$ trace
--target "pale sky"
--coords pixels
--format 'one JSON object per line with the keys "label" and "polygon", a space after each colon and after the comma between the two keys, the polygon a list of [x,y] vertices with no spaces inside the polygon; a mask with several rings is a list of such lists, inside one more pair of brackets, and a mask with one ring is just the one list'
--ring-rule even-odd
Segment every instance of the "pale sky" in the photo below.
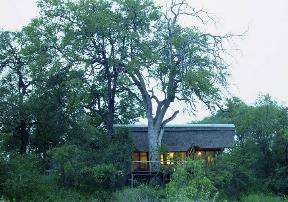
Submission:
{"label": "pale sky", "polygon": [[[288,0],[193,0],[194,3],[216,16],[217,22],[216,26],[211,23],[209,29],[222,33],[234,33],[238,34],[248,30],[245,37],[242,40],[238,39],[234,42],[241,51],[233,52],[234,58],[230,67],[230,71],[231,75],[230,79],[231,83],[230,92],[235,96],[239,97],[248,104],[252,104],[260,93],[264,94],[268,93],[274,98],[284,104],[288,105],[288,49]],[[35,0],[0,0],[0,27],[6,30],[18,30],[30,21],[30,19],[38,15],[38,11]],[[202,118],[206,113],[203,109],[199,109],[196,117],[190,117],[186,114],[180,114],[173,123],[183,123]]]}

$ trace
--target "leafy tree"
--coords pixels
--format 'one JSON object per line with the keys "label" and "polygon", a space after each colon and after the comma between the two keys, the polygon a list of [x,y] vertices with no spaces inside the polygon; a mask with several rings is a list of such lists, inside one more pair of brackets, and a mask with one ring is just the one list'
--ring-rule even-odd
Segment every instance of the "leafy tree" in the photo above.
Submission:
{"label": "leafy tree", "polygon": [[242,193],[257,191],[274,191],[280,193],[286,194],[287,190],[285,172],[287,172],[286,155],[287,138],[285,140],[288,123],[288,118],[287,109],[276,102],[269,95],[265,95],[258,98],[255,106],[249,106],[236,98],[229,100],[227,106],[221,111],[219,111],[211,117],[205,119],[200,123],[235,123],[237,136],[235,148],[230,151],[219,158],[211,168],[214,181],[218,189],[223,191],[226,195],[239,198]]}
{"label": "leafy tree", "polygon": [[[100,114],[106,126],[110,141],[117,108],[121,110],[121,102],[114,101],[122,98],[131,100],[124,104],[133,103],[136,99],[145,110],[148,121],[149,129],[150,160],[159,160],[157,149],[161,143],[164,126],[178,114],[177,110],[170,118],[164,119],[165,115],[171,103],[178,99],[194,105],[196,97],[211,106],[220,100],[220,88],[226,85],[225,77],[226,73],[226,66],[221,56],[222,49],[221,41],[228,36],[215,36],[200,30],[196,27],[188,28],[181,26],[177,20],[185,13],[200,19],[205,12],[195,10],[191,8],[187,11],[188,6],[186,2],[174,2],[166,14],[154,5],[153,1],[148,0],[142,1],[79,1],[75,2],[65,1],[50,1],[39,1],[43,20],[46,26],[55,28],[56,42],[53,46],[61,55],[66,64],[71,64],[71,68],[81,69],[84,73],[83,79],[91,91],[90,102],[85,106],[91,114]],[[134,107],[129,107],[134,112],[141,111]],[[163,101],[155,95],[163,94]],[[143,113],[137,113],[138,117]],[[138,89],[139,94],[134,89]]]}
{"label": "leafy tree", "polygon": [[31,84],[31,80],[29,66],[27,62],[27,58],[21,47],[26,43],[24,35],[21,33],[14,33],[6,31],[0,31],[0,74],[1,78],[0,91],[1,95],[0,106],[1,111],[0,120],[0,124],[1,133],[5,133],[7,136],[7,148],[15,148],[19,153],[23,154],[26,152],[29,140],[30,130],[34,123],[29,110],[30,108]]}
{"label": "leafy tree", "polygon": [[[122,23],[115,23],[121,21],[122,10],[113,11],[112,2],[96,2],[82,1],[78,2],[54,1],[40,1],[41,16],[33,21],[19,32],[1,32],[1,88],[1,126],[1,131],[7,147],[12,150],[16,148],[21,153],[25,153],[27,149],[39,151],[45,156],[49,148],[65,143],[72,131],[79,126],[78,121],[89,115],[90,119],[85,118],[92,125],[103,128],[103,122],[106,127],[110,142],[113,129],[113,123],[127,123],[135,121],[144,111],[135,103],[135,99],[123,89],[129,82],[120,67],[116,65],[126,51],[123,44],[128,37],[119,30],[124,30]],[[119,5],[124,9],[121,1]],[[115,21],[112,26],[111,21]]]}
{"label": "leafy tree", "polygon": [[[124,11],[125,2],[119,1],[77,1],[73,2],[64,0],[60,1],[48,0],[50,1],[39,1],[39,6],[41,10],[41,20],[44,22],[46,30],[53,30],[55,41],[52,48],[58,52],[64,64],[69,65],[69,69],[76,69],[81,72],[84,86],[89,93],[83,105],[90,115],[97,119],[96,124],[101,125],[103,121],[107,130],[108,138],[111,142],[114,123],[123,121],[130,122],[134,120],[142,114],[142,110],[134,104],[135,100],[122,89],[129,84],[125,76],[123,67],[119,65],[119,61],[127,60],[127,41],[129,41],[129,33],[125,31]],[[129,119],[125,119],[124,114],[128,114]],[[135,113],[129,113],[130,110]]]}
{"label": "leafy tree", "polygon": [[109,193],[114,190],[121,187],[125,184],[127,175],[129,173],[130,161],[133,150],[132,141],[127,130],[115,130],[113,137],[112,142],[108,142],[107,138],[105,138],[105,133],[98,130],[94,127],[90,127],[83,130],[79,130],[75,132],[82,137],[79,139],[75,136],[75,140],[71,140],[64,145],[53,148],[48,151],[49,160],[51,167],[50,172],[55,174],[59,186],[66,189],[73,189],[88,195],[96,194],[100,198],[105,199],[109,198]]}
{"label": "leafy tree", "polygon": [[[0,96],[0,142],[1,146],[0,195],[10,199],[23,200],[45,200],[51,197],[43,193],[59,192],[56,188],[68,190],[73,189],[84,194],[92,194],[98,191],[102,198],[106,197],[110,191],[124,185],[130,162],[131,153],[133,149],[132,142],[127,131],[114,131],[111,137],[113,123],[127,123],[135,121],[144,111],[135,104],[135,99],[123,88],[130,83],[128,78],[115,62],[124,51],[121,42],[125,36],[120,36],[122,28],[116,26],[106,33],[102,29],[103,24],[108,30],[111,16],[115,20],[121,20],[116,12],[110,3],[82,1],[77,3],[68,2],[64,6],[68,13],[73,14],[78,21],[73,25],[64,17],[59,20],[54,11],[63,8],[62,1],[45,1],[39,3],[42,9],[42,15],[18,32],[0,32]],[[95,25],[89,24],[95,19],[94,6],[99,17]],[[85,27],[95,28],[93,35]],[[79,25],[82,31],[77,30],[76,25]],[[105,60],[104,64],[97,59]],[[108,46],[114,45],[115,50]],[[20,157],[14,152],[22,154]],[[106,46],[100,49],[102,45]]]}
{"label": "leafy tree", "polygon": [[[63,80],[58,83],[63,84],[64,75],[78,74],[77,78],[83,83],[76,88],[83,89],[85,93],[78,102],[92,118],[93,124],[100,126],[103,122],[107,130],[108,138],[111,142],[113,130],[113,123],[121,121],[129,122],[142,115],[144,108],[148,120],[149,130],[150,160],[158,160],[157,148],[161,143],[164,126],[178,114],[177,110],[171,117],[164,119],[170,104],[177,99],[194,105],[196,97],[211,106],[220,100],[220,88],[226,85],[225,77],[226,73],[226,66],[221,57],[222,48],[221,43],[222,39],[227,37],[215,36],[200,30],[196,26],[189,28],[181,26],[177,21],[183,13],[201,20],[203,12],[190,8],[186,2],[174,2],[165,14],[149,0],[141,1],[84,1],[48,0],[50,1],[39,1],[41,17],[33,21],[26,29],[27,48],[25,49],[29,64],[33,70],[32,74],[36,80],[50,80],[45,75],[58,76]],[[61,109],[66,111],[69,103],[61,101]],[[62,96],[70,101],[73,97],[68,97],[71,91],[67,90],[68,94]],[[163,99],[156,97],[159,92],[163,95]],[[135,89],[138,89],[141,99]],[[137,100],[141,105],[135,104]],[[65,87],[58,91],[66,90]],[[157,84],[157,88],[153,83]]]}
{"label": "leafy tree", "polygon": [[[128,68],[128,74],[131,81],[137,88],[141,98],[140,101],[145,110],[148,123],[149,155],[150,161],[159,161],[158,149],[161,143],[164,127],[168,122],[175,118],[179,111],[177,109],[171,116],[167,118],[167,111],[171,104],[176,100],[186,102],[193,108],[197,100],[202,101],[210,107],[218,103],[221,98],[221,88],[226,87],[226,65],[221,56],[223,52],[221,46],[222,40],[229,36],[216,36],[201,30],[197,26],[187,27],[182,26],[178,21],[180,17],[186,14],[194,20],[201,20],[205,12],[191,8],[186,1],[172,1],[166,12],[158,8],[154,8],[157,13],[156,18],[146,18],[151,8],[145,4],[138,1],[130,1],[134,3],[125,7],[132,11],[134,10],[127,20],[130,26],[126,29],[136,34],[129,46],[129,53],[131,60],[125,63]],[[159,165],[151,163],[151,169],[159,170]],[[141,25],[146,23],[147,28],[143,30]],[[139,94],[133,94],[137,97]]]}
{"label": "leafy tree", "polygon": [[288,146],[287,125],[285,128],[281,130],[281,133],[274,138],[272,146],[272,156],[273,160],[274,168],[272,175],[270,177],[270,184],[273,191],[277,193],[279,192],[284,194],[287,195],[288,193],[288,180],[287,176],[288,172]]}

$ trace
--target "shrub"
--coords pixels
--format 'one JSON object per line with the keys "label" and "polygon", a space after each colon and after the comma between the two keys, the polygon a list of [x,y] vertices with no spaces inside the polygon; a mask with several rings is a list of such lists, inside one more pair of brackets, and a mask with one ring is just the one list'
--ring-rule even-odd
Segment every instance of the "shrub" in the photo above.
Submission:
{"label": "shrub", "polygon": [[102,135],[100,138],[102,144],[98,144],[94,139],[100,135],[96,133],[94,138],[93,133],[82,138],[82,142],[85,142],[85,145],[71,144],[67,143],[63,145],[53,148],[48,151],[49,159],[51,163],[51,169],[55,175],[58,183],[59,188],[74,190],[85,195],[94,196],[103,200],[111,199],[111,192],[124,186],[130,163],[131,155],[133,150],[132,141],[127,130],[120,130],[115,130],[112,141],[108,145],[108,141],[102,141]]}
{"label": "shrub", "polygon": [[256,157],[252,154],[249,153],[242,149],[238,148],[234,148],[230,153],[226,153],[221,154],[213,164],[207,167],[207,170],[209,175],[209,179],[213,181],[214,185],[217,189],[221,195],[223,195],[231,200],[239,200],[242,194],[250,192],[255,192],[259,191],[262,186],[263,188],[263,180],[256,177],[256,174],[253,165],[255,165],[255,161]]}
{"label": "shrub", "polygon": [[115,187],[115,184],[117,180],[117,171],[113,165],[109,164],[100,164],[102,165],[98,165],[91,167],[84,167],[81,171],[81,184],[82,184],[88,187],[90,186],[93,187],[97,187],[107,189]]}
{"label": "shrub", "polygon": [[270,185],[274,192],[278,193],[287,194],[288,194],[288,166],[281,166],[283,167],[276,168],[273,174],[270,178]]}
{"label": "shrub", "polygon": [[143,185],[138,186],[140,187],[132,188],[126,188],[120,191],[116,191],[113,195],[112,197],[112,201],[123,202],[159,202],[164,196],[164,194],[163,189],[162,191],[160,187],[155,187]]}
{"label": "shrub", "polygon": [[41,168],[39,158],[35,155],[28,154],[26,155],[18,155],[7,160],[6,165],[7,170],[6,173],[6,178],[4,182],[0,182],[3,190],[2,193],[4,197],[10,200],[14,200],[29,201],[33,200],[39,196],[44,196],[51,190],[52,186],[52,178],[50,178],[41,174],[42,169]]}
{"label": "shrub", "polygon": [[204,162],[201,160],[194,160],[188,159],[188,161],[178,165],[173,173],[171,181],[167,185],[166,189],[167,195],[167,200],[170,201],[210,201],[214,201],[216,198],[218,193],[211,180],[207,176],[204,167]]}
{"label": "shrub", "polygon": [[80,174],[79,170],[83,165],[81,164],[82,152],[76,145],[72,145],[66,144],[52,149],[48,151],[48,153],[51,158],[52,166],[51,164],[51,168],[56,174],[57,172],[57,178],[58,184],[64,187],[69,188],[74,188],[78,186],[79,186]]}

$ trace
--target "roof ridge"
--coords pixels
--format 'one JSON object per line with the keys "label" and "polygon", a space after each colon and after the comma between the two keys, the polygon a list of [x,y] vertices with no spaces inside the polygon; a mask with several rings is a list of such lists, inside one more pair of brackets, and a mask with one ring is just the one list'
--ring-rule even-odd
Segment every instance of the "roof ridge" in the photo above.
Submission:
{"label": "roof ridge", "polygon": [[[202,127],[212,127],[210,128],[216,127],[221,128],[219,127],[228,128],[235,128],[235,125],[233,124],[168,124],[164,127],[171,128],[185,128]],[[131,128],[133,127],[138,128],[136,127],[143,128],[148,127],[148,125],[146,124],[114,124],[114,127],[131,127]]]}

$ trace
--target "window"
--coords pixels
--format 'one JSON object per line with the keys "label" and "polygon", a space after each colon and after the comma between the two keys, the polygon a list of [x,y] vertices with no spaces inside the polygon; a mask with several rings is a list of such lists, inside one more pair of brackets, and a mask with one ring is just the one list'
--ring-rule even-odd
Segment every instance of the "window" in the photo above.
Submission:
{"label": "window", "polygon": [[167,152],[169,153],[161,154],[160,157],[160,163],[163,164],[168,164],[166,165],[174,164],[174,161],[182,161],[186,159],[186,152]]}
{"label": "window", "polygon": [[207,160],[208,163],[212,163],[215,159],[217,151],[211,150],[212,151],[206,150],[196,150],[194,154],[193,155],[195,159],[203,159]]}
{"label": "window", "polygon": [[148,152],[134,152],[132,156],[132,162],[133,160],[132,165],[133,163],[132,168],[133,171],[139,170],[137,171],[142,170],[148,170],[148,166],[149,166],[148,162],[147,162],[149,158],[148,157]]}
{"label": "window", "polygon": [[212,163],[215,159],[215,158],[216,154],[215,156],[216,152],[214,151],[206,151],[207,161],[208,163]]}

